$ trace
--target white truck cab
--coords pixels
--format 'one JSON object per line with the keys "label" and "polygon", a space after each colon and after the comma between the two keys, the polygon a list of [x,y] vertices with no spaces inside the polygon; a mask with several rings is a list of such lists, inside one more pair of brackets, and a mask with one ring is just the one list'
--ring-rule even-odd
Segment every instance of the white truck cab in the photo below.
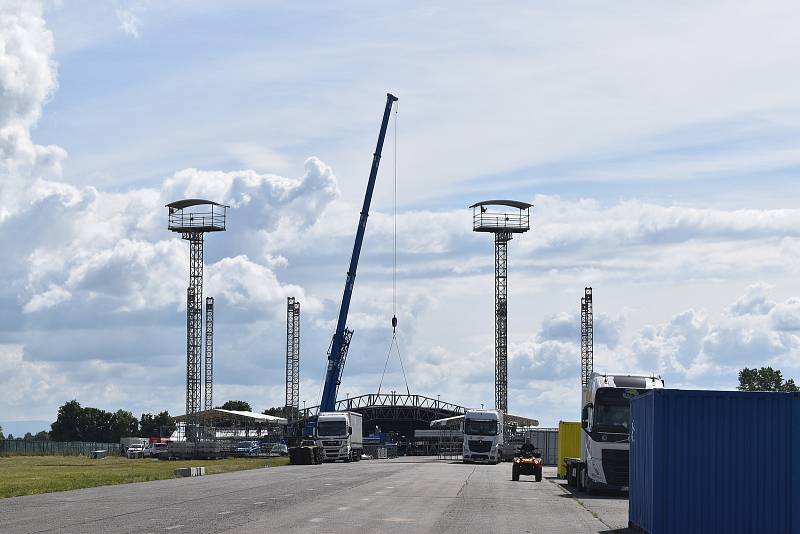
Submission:
{"label": "white truck cab", "polygon": [[342,460],[347,462],[360,460],[363,449],[363,433],[362,426],[363,416],[355,412],[319,412],[315,428],[315,443],[322,449],[323,461],[331,461]]}
{"label": "white truck cab", "polygon": [[627,491],[629,482],[630,399],[654,389],[663,388],[665,383],[661,377],[623,374],[604,374],[593,372],[582,395],[581,438],[581,458],[566,459],[568,478],[568,484],[576,486],[579,490],[610,489]]}
{"label": "white truck cab", "polygon": [[488,463],[499,463],[501,458],[501,447],[503,443],[503,413],[497,410],[467,409],[462,423],[463,441],[463,463],[477,462]]}

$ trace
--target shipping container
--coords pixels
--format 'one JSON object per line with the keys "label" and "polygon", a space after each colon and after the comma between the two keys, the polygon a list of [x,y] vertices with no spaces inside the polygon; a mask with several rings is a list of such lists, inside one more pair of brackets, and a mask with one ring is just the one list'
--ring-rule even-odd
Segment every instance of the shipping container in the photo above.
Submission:
{"label": "shipping container", "polygon": [[531,444],[538,448],[542,455],[543,465],[548,466],[556,466],[558,455],[558,428],[538,428],[526,432],[526,438],[530,440]]}
{"label": "shipping container", "polygon": [[558,468],[558,477],[562,479],[566,479],[566,467],[564,461],[565,458],[575,458],[580,456],[580,438],[581,426],[580,422],[573,422],[559,421],[558,451],[558,458],[557,462]]}
{"label": "shipping container", "polygon": [[724,533],[728,534],[765,533],[800,534],[800,463],[794,459],[800,458],[800,393],[757,393],[733,391],[697,391],[664,389],[653,391],[631,400],[629,523],[632,528],[654,534]]}

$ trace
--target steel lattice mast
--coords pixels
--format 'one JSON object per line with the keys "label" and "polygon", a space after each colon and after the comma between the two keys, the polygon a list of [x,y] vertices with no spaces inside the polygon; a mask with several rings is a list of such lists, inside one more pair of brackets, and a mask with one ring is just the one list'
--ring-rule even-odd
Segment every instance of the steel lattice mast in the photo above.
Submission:
{"label": "steel lattice mast", "polygon": [[[182,238],[188,241],[190,246],[189,283],[187,305],[187,390],[186,394],[187,414],[197,414],[202,408],[201,392],[202,354],[202,337],[203,327],[202,323],[203,281],[203,256],[204,234],[200,232],[189,232],[183,234]],[[197,423],[193,419],[191,423]]]}
{"label": "steel lattice mast", "polygon": [[586,287],[584,295],[581,299],[581,381],[583,389],[587,387],[593,370],[593,314],[592,291],[592,287]]}
{"label": "steel lattice mast", "polygon": [[187,366],[186,377],[186,441],[196,441],[198,437],[198,422],[197,415],[202,406],[202,381],[203,291],[203,257],[205,232],[225,231],[227,206],[211,201],[199,199],[185,199],[168,204],[169,213],[168,230],[181,234],[181,238],[189,242],[189,285],[187,289],[187,349],[186,362]]}
{"label": "steel lattice mast", "polygon": [[285,405],[287,418],[294,419],[299,410],[299,374],[300,352],[300,303],[293,297],[287,297],[287,323],[286,346],[286,384]]}
{"label": "steel lattice mast", "polygon": [[504,412],[508,411],[508,242],[513,238],[513,234],[527,232],[530,228],[529,209],[533,204],[510,200],[487,200],[470,206],[473,210],[473,230],[477,232],[493,233],[495,238],[495,408]]}
{"label": "steel lattice mast", "polygon": [[204,410],[209,410],[213,408],[213,358],[214,350],[213,346],[214,324],[214,297],[207,297],[205,310],[206,314],[205,329],[205,358],[204,381]]}
{"label": "steel lattice mast", "polygon": [[507,282],[508,258],[508,243],[512,238],[511,232],[497,231],[495,235],[495,408],[506,413],[508,408],[507,373],[507,363],[508,350],[507,334],[508,312],[507,300],[508,286]]}

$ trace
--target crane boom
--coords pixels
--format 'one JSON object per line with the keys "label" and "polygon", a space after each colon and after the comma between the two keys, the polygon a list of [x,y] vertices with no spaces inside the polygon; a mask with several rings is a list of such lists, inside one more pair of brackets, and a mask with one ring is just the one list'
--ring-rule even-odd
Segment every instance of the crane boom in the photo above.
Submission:
{"label": "crane boom", "polygon": [[320,412],[335,411],[337,385],[342,369],[342,350],[345,343],[345,330],[356,274],[357,267],[362,246],[368,215],[379,166],[386,132],[393,104],[398,98],[387,92],[387,98],[376,148],[373,158],[372,165],[357,230],[349,268],[347,275],[335,333],[332,340],[331,350],[329,355],[322,397],[319,408]]}

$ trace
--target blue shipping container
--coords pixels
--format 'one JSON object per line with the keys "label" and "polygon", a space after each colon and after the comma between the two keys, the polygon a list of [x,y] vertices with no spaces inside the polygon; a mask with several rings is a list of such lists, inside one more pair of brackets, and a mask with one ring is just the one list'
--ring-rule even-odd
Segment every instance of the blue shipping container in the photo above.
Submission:
{"label": "blue shipping container", "polygon": [[631,400],[629,515],[630,526],[652,534],[724,533],[728,534],[773,533],[800,534],[800,393],[756,393],[733,391],[699,391],[663,389],[653,391]]}

